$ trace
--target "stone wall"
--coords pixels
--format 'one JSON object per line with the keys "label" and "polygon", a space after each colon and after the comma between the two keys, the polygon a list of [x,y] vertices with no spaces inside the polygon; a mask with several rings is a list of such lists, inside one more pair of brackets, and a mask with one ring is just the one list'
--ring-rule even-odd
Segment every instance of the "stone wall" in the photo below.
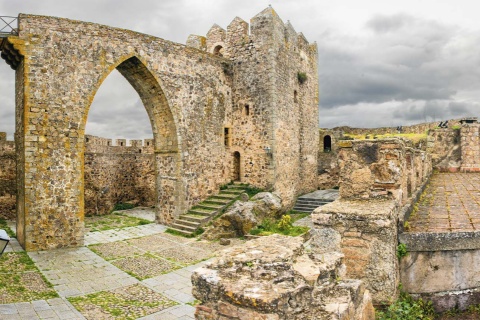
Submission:
{"label": "stone wall", "polygon": [[[117,140],[116,146],[112,146],[112,140],[86,135],[85,166],[85,214],[102,214],[110,212],[115,204],[127,202],[140,206],[153,206],[155,202],[155,172],[153,148],[150,140],[146,140],[144,144],[137,140],[131,140],[129,145],[124,141]],[[123,146],[118,143],[123,142]]]}
{"label": "stone wall", "polygon": [[461,148],[462,162],[460,170],[464,172],[480,172],[480,123],[472,123],[468,124],[463,124],[460,130],[461,140]]}
{"label": "stone wall", "polygon": [[[93,136],[85,135],[85,154],[85,214],[102,214],[110,212],[116,203],[131,202],[140,206],[153,206],[155,201],[155,172],[152,139],[145,139],[145,146],[136,140],[131,140],[129,146],[112,145],[112,140]],[[6,141],[0,133],[0,217],[15,220],[16,216],[16,168],[15,147],[13,141]]]}
{"label": "stone wall", "polygon": [[458,129],[446,128],[438,128],[429,131],[427,139],[427,150],[432,156],[432,164],[442,171],[446,171],[459,170],[461,159],[461,148],[460,144],[461,140],[460,136],[462,132]]}
{"label": "stone wall", "polygon": [[[328,189],[338,187],[340,175],[338,163],[338,150],[339,152],[338,142],[343,136],[343,132],[325,129],[320,129],[319,132],[318,159],[318,172],[317,189]],[[327,145],[329,141],[331,145]]]}
{"label": "stone wall", "polygon": [[427,181],[432,171],[431,156],[424,151],[408,147],[409,143],[400,139],[387,139],[383,140],[346,140],[339,143],[340,191],[340,199],[316,209],[312,215],[314,226],[320,229],[332,229],[341,239],[341,250],[345,257],[348,278],[362,279],[371,293],[375,304],[385,303],[396,297],[399,280],[398,260],[396,256],[398,231],[404,220],[409,208]]}
{"label": "stone wall", "polygon": [[16,169],[15,146],[13,141],[7,141],[5,132],[0,132],[0,218],[9,219],[15,219],[16,187]]}
{"label": "stone wall", "polygon": [[[379,135],[386,134],[395,134],[399,133],[398,127],[389,127],[367,128],[354,128],[346,126],[336,127],[331,130],[335,130],[342,131],[346,134],[363,135],[370,135],[375,134]],[[425,134],[427,131],[438,128],[438,125],[443,121],[435,121],[437,122],[432,122],[416,124],[408,126],[401,126],[401,133]],[[454,127],[459,127],[461,123],[461,119],[449,119],[447,125],[447,127],[451,129]]]}

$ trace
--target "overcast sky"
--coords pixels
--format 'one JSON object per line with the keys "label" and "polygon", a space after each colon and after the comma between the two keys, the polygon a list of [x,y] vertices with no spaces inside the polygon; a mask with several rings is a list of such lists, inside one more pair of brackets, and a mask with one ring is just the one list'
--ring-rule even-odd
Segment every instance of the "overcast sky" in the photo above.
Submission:
{"label": "overcast sky", "polygon": [[[428,121],[436,121],[465,116],[478,116],[480,112],[480,29],[480,2],[469,0],[341,0],[329,1],[307,0],[123,0],[0,0],[0,16],[27,13],[56,16],[99,23],[134,30],[184,44],[189,34],[205,35],[214,22],[225,28],[236,15],[247,21],[270,4],[285,22],[289,20],[298,32],[303,32],[310,42],[316,41],[319,49],[320,113],[319,123],[322,128],[345,125],[361,127],[396,126]],[[151,137],[151,128],[145,111],[135,91],[118,72],[114,71],[106,80],[98,92],[89,114],[86,133],[107,137],[144,138]],[[12,138],[14,129],[14,71],[0,60],[0,131],[7,131]]]}

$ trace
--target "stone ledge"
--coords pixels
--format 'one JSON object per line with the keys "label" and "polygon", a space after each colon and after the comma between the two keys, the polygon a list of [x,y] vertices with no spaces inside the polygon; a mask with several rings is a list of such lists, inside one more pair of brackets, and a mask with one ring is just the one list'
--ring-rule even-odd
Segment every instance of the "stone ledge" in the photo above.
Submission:
{"label": "stone ledge", "polygon": [[398,206],[394,200],[347,200],[339,199],[335,201],[315,209],[312,214],[312,220],[314,224],[325,225],[334,221],[326,220],[324,218],[333,219],[333,213],[336,220],[342,219],[351,220],[367,220],[383,218],[390,218],[394,217]]}
{"label": "stone ledge", "polygon": [[480,231],[473,232],[456,232],[434,233],[423,232],[415,233],[404,233],[399,235],[399,241],[407,246],[408,251],[414,252],[419,251],[441,251],[464,250],[480,249]]}

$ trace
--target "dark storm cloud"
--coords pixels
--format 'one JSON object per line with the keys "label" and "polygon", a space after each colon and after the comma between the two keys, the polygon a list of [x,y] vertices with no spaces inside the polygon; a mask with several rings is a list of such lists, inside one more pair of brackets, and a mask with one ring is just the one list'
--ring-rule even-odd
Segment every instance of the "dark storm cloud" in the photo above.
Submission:
{"label": "dark storm cloud", "polygon": [[[475,41],[470,41],[471,47],[464,48],[472,36],[478,39],[478,35],[464,35],[458,28],[442,25],[435,22],[404,15],[398,15],[391,17],[379,16],[368,22],[367,26],[373,33],[365,38],[352,38],[336,34],[328,35],[319,43],[320,81],[322,96],[320,105],[324,108],[332,108],[344,105],[363,102],[372,103],[380,103],[392,100],[428,100],[451,99],[462,87],[466,72],[465,67],[473,65],[478,58],[474,45]],[[478,84],[478,70],[468,70],[468,73],[476,73],[474,77]],[[464,55],[466,50],[470,49],[471,54]],[[456,60],[463,55],[464,61]]]}

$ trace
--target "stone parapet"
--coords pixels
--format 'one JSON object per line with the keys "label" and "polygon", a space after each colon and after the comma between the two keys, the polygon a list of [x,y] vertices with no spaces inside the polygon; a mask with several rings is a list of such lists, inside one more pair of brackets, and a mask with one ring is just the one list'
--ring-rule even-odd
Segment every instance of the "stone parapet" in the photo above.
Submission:
{"label": "stone parapet", "polygon": [[463,172],[480,172],[480,123],[466,123],[462,125],[460,130],[461,140],[461,155],[462,163],[460,169]]}

